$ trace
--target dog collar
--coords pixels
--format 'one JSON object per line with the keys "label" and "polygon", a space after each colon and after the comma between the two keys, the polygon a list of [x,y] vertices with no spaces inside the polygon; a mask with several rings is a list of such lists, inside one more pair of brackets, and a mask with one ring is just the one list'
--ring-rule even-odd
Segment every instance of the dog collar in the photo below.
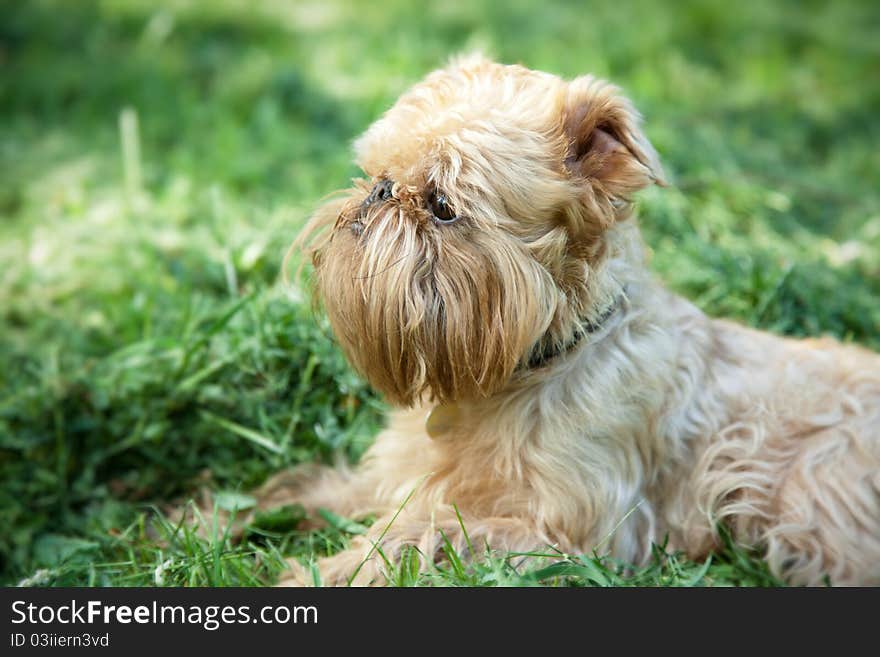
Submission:
{"label": "dog collar", "polygon": [[436,405],[429,413],[426,419],[425,426],[426,433],[433,440],[439,440],[444,437],[455,427],[460,417],[460,410],[457,404],[453,403]]}
{"label": "dog collar", "polygon": [[615,315],[622,305],[628,289],[624,287],[623,291],[597,319],[593,320],[582,319],[570,340],[561,346],[556,346],[551,343],[540,350],[533,353],[521,369],[528,370],[539,369],[558,357],[575,349],[584,338],[599,331],[611,317]]}

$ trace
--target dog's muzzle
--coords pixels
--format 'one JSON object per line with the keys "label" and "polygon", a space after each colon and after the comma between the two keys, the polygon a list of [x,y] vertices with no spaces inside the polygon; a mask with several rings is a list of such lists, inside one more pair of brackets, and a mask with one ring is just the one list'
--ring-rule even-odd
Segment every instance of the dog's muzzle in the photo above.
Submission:
{"label": "dog's muzzle", "polygon": [[393,197],[392,191],[394,184],[394,182],[388,179],[382,179],[375,184],[367,198],[364,201],[361,208],[364,209],[377,202],[383,202]]}
{"label": "dog's muzzle", "polygon": [[364,216],[370,206],[393,198],[393,191],[394,182],[388,179],[381,179],[375,184],[370,193],[362,203],[359,209],[357,219],[350,224],[350,228],[356,236],[360,236],[363,232],[364,228],[364,224],[361,220]]}

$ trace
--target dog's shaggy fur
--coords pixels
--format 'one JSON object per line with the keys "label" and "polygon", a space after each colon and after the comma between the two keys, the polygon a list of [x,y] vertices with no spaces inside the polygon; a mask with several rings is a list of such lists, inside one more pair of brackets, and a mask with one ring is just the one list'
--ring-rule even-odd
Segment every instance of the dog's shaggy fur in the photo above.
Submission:
{"label": "dog's shaggy fur", "polygon": [[[383,564],[373,544],[391,559],[409,544],[438,559],[444,534],[459,551],[468,552],[462,523],[473,546],[520,552],[551,545],[566,553],[588,553],[598,546],[631,563],[647,559],[652,542],[664,541],[696,558],[715,547],[717,523],[725,523],[739,542],[764,548],[772,572],[795,584],[880,584],[880,356],[829,340],[792,341],[707,317],[691,304],[665,290],[648,272],[631,202],[633,192],[664,179],[657,157],[641,130],[639,116],[617,88],[590,76],[566,82],[555,76],[473,57],[459,60],[415,86],[356,142],[357,161],[368,178],[316,212],[303,238],[314,260],[316,289],[342,347],[354,366],[398,408],[357,469],[308,469],[280,475],[262,489],[262,505],[296,501],[349,516],[377,515],[371,530],[348,550],[318,562],[324,584],[383,583]],[[310,579],[294,566],[287,583]]]}

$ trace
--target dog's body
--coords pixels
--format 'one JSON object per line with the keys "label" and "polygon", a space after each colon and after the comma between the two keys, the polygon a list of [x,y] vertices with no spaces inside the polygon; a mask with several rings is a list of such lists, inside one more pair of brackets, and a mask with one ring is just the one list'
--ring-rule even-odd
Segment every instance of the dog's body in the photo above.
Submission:
{"label": "dog's body", "polygon": [[[407,545],[417,546],[428,560],[439,557],[444,535],[458,550],[529,551],[550,545],[567,554],[602,550],[632,563],[645,560],[654,541],[701,557],[716,547],[718,522],[726,523],[737,541],[764,547],[772,572],[794,583],[880,584],[880,355],[829,340],[792,341],[705,317],[695,306],[663,289],[649,274],[628,195],[663,177],[655,153],[639,130],[637,116],[615,88],[588,77],[568,83],[552,76],[471,58],[435,73],[409,93],[358,142],[359,162],[372,180],[319,210],[309,229],[317,287],[341,344],[356,367],[399,408],[355,470],[321,468],[282,475],[263,488],[263,504],[293,501],[351,516],[376,515],[370,531],[345,551],[318,563],[324,584],[382,583],[382,562],[373,544],[391,559]],[[304,574],[295,567],[290,582],[300,582]]]}

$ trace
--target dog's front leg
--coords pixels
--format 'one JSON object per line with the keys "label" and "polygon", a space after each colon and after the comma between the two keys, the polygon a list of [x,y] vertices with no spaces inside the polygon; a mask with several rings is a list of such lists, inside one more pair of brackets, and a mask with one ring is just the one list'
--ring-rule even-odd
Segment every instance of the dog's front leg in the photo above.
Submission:
{"label": "dog's front leg", "polygon": [[270,478],[251,494],[257,499],[257,509],[269,509],[290,504],[300,504],[312,520],[319,509],[325,509],[346,517],[356,517],[370,514],[374,511],[373,492],[375,484],[365,472],[342,465],[332,467],[314,464],[305,464],[279,473]]}
{"label": "dog's front leg", "polygon": [[451,550],[464,562],[478,558],[489,550],[500,552],[524,552],[547,546],[551,542],[528,522],[522,519],[494,517],[486,518],[460,517],[452,507],[445,507],[432,513],[426,509],[424,513],[407,510],[400,514],[379,517],[365,535],[356,537],[349,548],[335,555],[316,561],[317,572],[290,559],[291,570],[282,575],[279,586],[307,586],[316,584],[326,586],[382,586],[394,582],[394,570],[407,547],[415,548],[421,557],[421,571],[428,571],[434,565],[447,561]]}
{"label": "dog's front leg", "polygon": [[318,512],[322,508],[342,516],[357,517],[366,516],[377,511],[374,497],[375,483],[367,473],[341,465],[334,467],[315,464],[305,464],[281,472],[271,477],[261,486],[247,495],[253,499],[252,506],[233,512],[218,506],[215,494],[208,490],[203,490],[195,502],[195,510],[192,506],[172,508],[168,516],[176,523],[182,518],[199,519],[198,530],[204,536],[227,532],[233,538],[238,538],[259,513],[288,505],[301,505],[306,513],[306,520],[298,526],[302,529],[312,528],[322,524]]}

